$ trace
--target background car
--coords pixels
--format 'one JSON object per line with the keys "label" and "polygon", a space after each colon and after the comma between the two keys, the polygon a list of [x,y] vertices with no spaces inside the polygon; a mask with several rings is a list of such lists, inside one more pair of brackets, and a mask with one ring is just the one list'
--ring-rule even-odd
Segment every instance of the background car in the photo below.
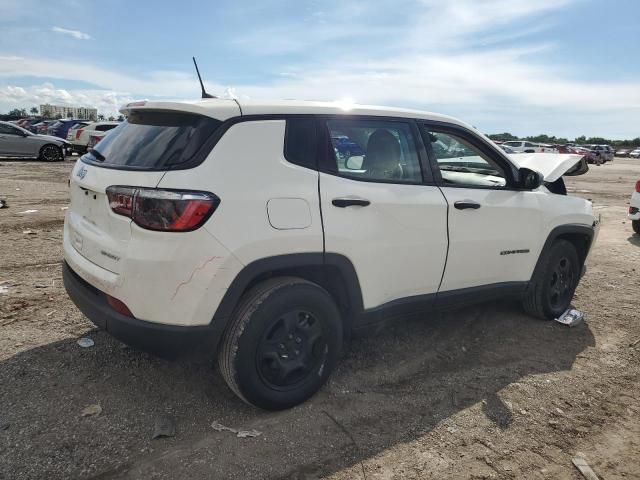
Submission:
{"label": "background car", "polygon": [[37,158],[44,161],[63,161],[68,142],[64,140],[56,137],[34,134],[27,130],[7,122],[0,122],[0,156],[28,158]]}
{"label": "background car", "polygon": [[572,147],[576,152],[585,156],[587,163],[591,164],[595,164],[602,165],[603,161],[600,156],[588,148],[584,146],[576,147]]}
{"label": "background car", "polygon": [[89,139],[87,146],[87,151],[93,148],[106,136],[107,132],[105,132],[95,131],[90,134]]}
{"label": "background car", "polygon": [[86,124],[83,123],[75,125],[69,132],[66,139],[71,143],[73,151],[80,154],[84,154],[87,150],[90,137],[97,132],[106,132],[113,129],[118,126],[121,122],[111,121],[103,121],[99,122],[94,122]]}
{"label": "background car", "polygon": [[605,145],[585,145],[585,147],[590,149],[594,153],[596,157],[600,157],[603,163],[613,160],[614,156],[613,150],[609,146]]}
{"label": "background car", "polygon": [[518,153],[538,153],[555,152],[552,146],[528,141],[507,141],[502,144],[509,147]]}
{"label": "background car", "polygon": [[636,148],[636,149],[630,152],[629,155],[630,158],[640,158],[640,148]]}
{"label": "background car", "polygon": [[331,138],[334,148],[339,154],[345,158],[348,158],[352,156],[359,156],[364,155],[364,151],[359,145],[349,138],[345,136],[336,136]]}
{"label": "background car", "polygon": [[31,125],[31,129],[32,133],[34,133],[46,135],[48,130],[48,127],[52,124],[56,122],[55,120],[43,120],[38,123]]}
{"label": "background car", "polygon": [[516,154],[519,152],[517,152],[512,148],[507,145],[501,144],[498,145],[505,153],[510,154]]}
{"label": "background car", "polygon": [[86,120],[76,119],[62,119],[64,120],[59,120],[48,127],[47,135],[58,137],[62,139],[66,139],[69,129],[75,125],[82,122],[88,123],[90,122]]}
{"label": "background car", "polygon": [[615,152],[615,156],[618,157],[628,157],[631,150],[629,149],[620,149]]}

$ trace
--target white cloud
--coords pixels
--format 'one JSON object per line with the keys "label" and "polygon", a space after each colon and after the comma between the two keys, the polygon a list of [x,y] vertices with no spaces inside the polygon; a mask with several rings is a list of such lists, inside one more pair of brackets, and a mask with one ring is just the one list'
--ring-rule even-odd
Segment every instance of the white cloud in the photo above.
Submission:
{"label": "white cloud", "polygon": [[127,93],[104,90],[80,89],[70,90],[60,89],[49,83],[42,84],[26,88],[13,86],[0,86],[0,111],[7,111],[12,108],[29,108],[43,104],[79,106],[84,106],[97,108],[99,112],[108,115],[117,115],[119,109],[122,105],[132,101],[133,97]]}
{"label": "white cloud", "polygon": [[62,28],[55,26],[50,29],[54,32],[70,36],[77,39],[83,40],[87,40],[92,38],[90,35],[81,31]]}

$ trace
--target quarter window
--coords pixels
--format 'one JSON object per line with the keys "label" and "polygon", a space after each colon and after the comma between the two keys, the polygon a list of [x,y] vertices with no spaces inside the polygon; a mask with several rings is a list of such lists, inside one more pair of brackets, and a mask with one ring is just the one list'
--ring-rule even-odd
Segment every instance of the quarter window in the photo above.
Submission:
{"label": "quarter window", "polygon": [[434,131],[427,131],[427,137],[430,143],[431,151],[435,160],[445,186],[490,187],[504,187],[506,183],[505,176],[502,170],[495,162],[473,145],[463,138],[450,133],[445,133]]}
{"label": "quarter window", "polygon": [[422,183],[422,177],[419,159],[410,124],[403,122],[362,119],[364,120],[327,120],[329,139],[329,167],[340,176],[361,180],[395,183]]}

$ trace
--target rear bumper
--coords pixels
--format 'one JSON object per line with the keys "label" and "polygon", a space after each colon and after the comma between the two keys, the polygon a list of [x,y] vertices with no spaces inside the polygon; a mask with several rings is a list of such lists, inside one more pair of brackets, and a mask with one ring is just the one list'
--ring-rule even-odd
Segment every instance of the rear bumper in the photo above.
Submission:
{"label": "rear bumper", "polygon": [[105,294],[88,283],[78,275],[64,261],[63,266],[63,279],[66,290],[69,296],[81,312],[91,320],[97,327],[108,332],[116,338],[130,346],[153,353],[160,356],[173,357],[204,348],[213,353],[222,334],[224,322],[215,322],[211,325],[187,327],[161,324],[137,319],[120,314],[111,308],[107,302]]}

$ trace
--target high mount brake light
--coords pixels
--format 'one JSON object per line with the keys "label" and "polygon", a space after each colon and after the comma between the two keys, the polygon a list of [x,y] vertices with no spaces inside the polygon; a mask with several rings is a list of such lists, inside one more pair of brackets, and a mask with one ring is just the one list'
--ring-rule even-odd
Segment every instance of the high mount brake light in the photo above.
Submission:
{"label": "high mount brake light", "polygon": [[114,213],[131,218],[140,227],[151,230],[173,232],[181,232],[195,230],[204,224],[216,209],[220,202],[219,197],[207,192],[197,192],[155,189],[148,188],[121,186],[110,186],[106,191],[110,207]]}

